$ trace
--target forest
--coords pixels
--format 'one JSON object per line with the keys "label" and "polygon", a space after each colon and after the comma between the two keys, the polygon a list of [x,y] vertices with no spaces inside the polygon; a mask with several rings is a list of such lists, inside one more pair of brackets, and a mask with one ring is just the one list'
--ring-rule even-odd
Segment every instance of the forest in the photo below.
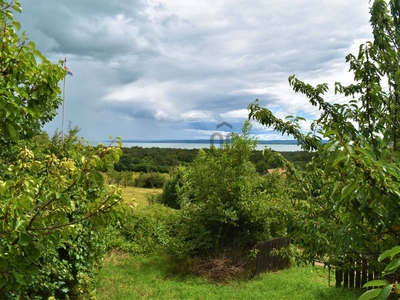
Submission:
{"label": "forest", "polygon": [[[198,149],[185,149],[163,148],[148,148],[136,147],[126,148],[122,147],[122,155],[118,163],[115,164],[115,171],[149,172],[169,173],[172,167],[183,165],[183,166],[193,162],[198,153]],[[249,159],[256,167],[257,172],[264,175],[268,169],[282,167],[277,161],[270,161],[268,156],[263,155],[263,151],[257,150],[253,150]],[[296,151],[292,152],[281,152],[282,156],[293,163],[301,169],[305,169],[306,164],[311,160],[313,153],[306,151]],[[207,151],[207,146],[204,151]]]}

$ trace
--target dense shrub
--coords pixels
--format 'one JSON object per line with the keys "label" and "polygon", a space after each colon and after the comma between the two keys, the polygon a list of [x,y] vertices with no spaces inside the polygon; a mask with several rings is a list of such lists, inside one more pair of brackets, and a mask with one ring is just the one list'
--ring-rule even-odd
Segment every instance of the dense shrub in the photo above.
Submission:
{"label": "dense shrub", "polygon": [[168,176],[167,174],[156,173],[150,172],[152,173],[141,173],[135,180],[135,185],[136,187],[155,188],[162,188]]}
{"label": "dense shrub", "polygon": [[254,166],[248,159],[257,142],[249,137],[250,124],[246,123],[242,136],[233,135],[231,144],[226,144],[224,149],[212,148],[209,152],[201,151],[192,165],[183,173],[182,186],[179,190],[179,199],[181,206],[178,225],[178,233],[170,245],[170,251],[174,253],[174,257],[185,260],[189,257],[214,255],[222,252],[227,249],[236,249],[239,253],[243,253],[251,249],[257,242],[279,236],[286,233],[287,220],[284,213],[288,208],[285,196],[277,197],[270,195],[262,188],[265,178],[257,174]]}
{"label": "dense shrub", "polygon": [[182,185],[182,177],[185,170],[185,168],[183,167],[179,167],[170,172],[170,178],[166,180],[163,186],[163,190],[162,194],[158,197],[157,198],[158,203],[159,203],[171,208],[178,209],[180,208],[180,204],[178,198],[178,189],[183,186]]}
{"label": "dense shrub", "polygon": [[177,220],[176,215],[176,211],[159,204],[138,208],[126,213],[125,217],[120,219],[119,221],[112,225],[112,230],[113,234],[109,246],[110,247],[139,254],[145,254],[165,246],[169,243],[171,236],[176,235],[176,228],[175,223]]}

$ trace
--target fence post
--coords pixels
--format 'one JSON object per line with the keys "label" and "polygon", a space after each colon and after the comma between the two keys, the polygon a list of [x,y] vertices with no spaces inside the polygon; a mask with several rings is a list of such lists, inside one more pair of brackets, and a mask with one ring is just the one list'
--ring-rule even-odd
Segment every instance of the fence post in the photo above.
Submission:
{"label": "fence post", "polygon": [[357,288],[361,288],[361,271],[363,268],[362,264],[360,262],[356,262],[356,270],[355,287]]}
{"label": "fence post", "polygon": [[336,285],[334,286],[339,287],[341,287],[341,283],[343,278],[343,275],[342,270],[336,270],[335,273]]}
{"label": "fence post", "polygon": [[277,238],[272,240],[261,242],[256,245],[254,249],[258,250],[255,263],[253,265],[253,276],[265,271],[271,271],[280,270],[288,267],[290,262],[288,258],[285,258],[279,255],[275,256],[270,255],[270,252],[275,249],[276,250],[289,246],[290,240],[288,236]]}
{"label": "fence post", "polygon": [[349,287],[352,288],[354,288],[354,271],[355,273],[354,266],[355,262],[352,260],[350,260],[350,271],[349,269],[350,274],[349,279],[350,283]]}

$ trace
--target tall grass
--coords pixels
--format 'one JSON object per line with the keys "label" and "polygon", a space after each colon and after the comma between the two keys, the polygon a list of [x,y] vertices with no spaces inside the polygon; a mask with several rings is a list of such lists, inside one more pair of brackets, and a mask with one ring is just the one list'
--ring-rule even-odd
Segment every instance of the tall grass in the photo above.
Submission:
{"label": "tall grass", "polygon": [[158,255],[141,256],[113,251],[107,256],[104,267],[100,274],[97,291],[99,300],[108,300],[115,299],[122,300],[145,299],[253,299],[277,299],[281,300],[288,299],[322,299],[330,300],[337,299],[356,300],[361,294],[359,290],[337,288],[328,286],[328,270],[320,267],[294,267],[290,269],[273,273],[265,273],[249,281],[235,282],[224,285],[207,282],[205,278],[193,277],[178,277],[173,275],[173,267],[166,256]]}
{"label": "tall grass", "polygon": [[121,187],[123,199],[128,203],[132,202],[132,199],[140,205],[142,206],[146,206],[148,205],[147,196],[149,194],[157,194],[162,193],[162,189],[160,188],[143,188],[127,186],[128,187]]}

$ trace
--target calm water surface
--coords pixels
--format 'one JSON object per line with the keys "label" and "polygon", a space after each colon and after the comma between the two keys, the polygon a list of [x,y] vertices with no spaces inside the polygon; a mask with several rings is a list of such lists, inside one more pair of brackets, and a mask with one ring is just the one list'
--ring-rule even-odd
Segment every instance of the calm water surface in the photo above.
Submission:
{"label": "calm water surface", "polygon": [[[139,142],[133,143],[129,142],[123,143],[122,146],[128,148],[136,146],[146,148],[151,148],[155,147],[162,148],[166,148],[189,149],[194,149],[209,148],[211,144],[205,143],[177,143],[179,142],[171,143],[166,142],[162,143],[153,143]],[[301,147],[297,145],[293,144],[260,144],[256,146],[256,150],[263,150],[266,148],[270,148],[273,150],[281,152],[292,151],[301,151]],[[214,145],[218,148],[219,144],[217,141]],[[94,145],[98,144],[97,142],[93,142],[90,144]],[[103,142],[104,145],[107,145],[107,142]]]}

